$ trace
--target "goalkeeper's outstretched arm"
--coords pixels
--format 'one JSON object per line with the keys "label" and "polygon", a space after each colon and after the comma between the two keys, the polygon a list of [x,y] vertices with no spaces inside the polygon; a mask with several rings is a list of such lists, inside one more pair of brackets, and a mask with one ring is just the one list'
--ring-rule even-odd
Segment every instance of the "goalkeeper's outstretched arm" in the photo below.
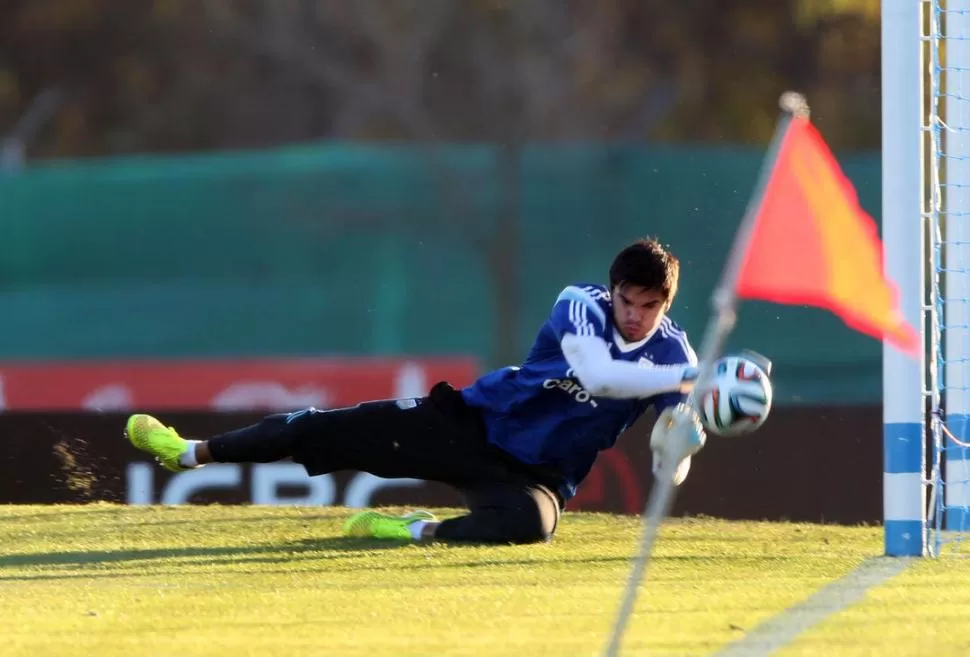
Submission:
{"label": "goalkeeper's outstretched arm", "polygon": [[697,377],[698,369],[691,364],[667,365],[641,364],[613,359],[607,343],[598,336],[567,333],[561,339],[561,347],[566,360],[583,387],[592,395],[611,398],[646,398],[673,392],[688,393],[692,388]]}
{"label": "goalkeeper's outstretched arm", "polygon": [[[565,357],[577,378],[587,391],[594,395],[617,398],[647,398],[670,393],[686,394],[692,389],[697,378],[698,368],[690,364],[672,365],[641,364],[613,359],[605,341],[597,336],[579,336],[567,333],[562,338],[561,345]],[[704,446],[706,437],[695,410],[685,403],[678,403],[662,409],[650,435],[654,474],[659,475],[669,463],[668,477],[678,487],[687,477],[690,467],[690,457]]]}

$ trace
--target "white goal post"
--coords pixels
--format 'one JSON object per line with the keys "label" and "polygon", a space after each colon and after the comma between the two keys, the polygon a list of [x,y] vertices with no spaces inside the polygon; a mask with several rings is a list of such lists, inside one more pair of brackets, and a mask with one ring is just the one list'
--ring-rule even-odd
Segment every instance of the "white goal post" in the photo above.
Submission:
{"label": "white goal post", "polygon": [[[923,336],[924,240],[924,194],[918,181],[924,180],[923,75],[922,0],[882,0],[882,225],[885,271],[898,287],[901,309],[906,318]],[[925,361],[908,357],[884,342],[883,353],[883,386],[884,518],[885,554],[892,556],[922,556],[927,546],[927,522],[924,395]]]}

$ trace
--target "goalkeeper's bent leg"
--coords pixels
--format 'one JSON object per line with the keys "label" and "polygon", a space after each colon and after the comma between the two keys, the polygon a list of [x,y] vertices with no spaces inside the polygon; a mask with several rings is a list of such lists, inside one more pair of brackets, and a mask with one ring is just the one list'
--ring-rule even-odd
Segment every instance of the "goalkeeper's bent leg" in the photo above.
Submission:
{"label": "goalkeeper's bent leg", "polygon": [[501,544],[526,544],[551,541],[558,524],[561,508],[558,498],[553,492],[544,486],[527,482],[516,483],[506,482],[492,482],[465,491],[468,498],[470,514],[445,520],[433,529],[433,538],[448,541]]}
{"label": "goalkeeper's bent leg", "polygon": [[520,483],[498,482],[477,485],[474,489],[464,491],[468,497],[470,509],[468,514],[439,522],[431,513],[419,511],[402,516],[384,514],[374,510],[365,510],[352,515],[345,524],[343,534],[348,537],[420,541],[427,540],[442,540],[448,542],[499,544],[526,544],[550,541],[555,531],[560,513],[560,504],[554,493],[543,486],[524,481]]}

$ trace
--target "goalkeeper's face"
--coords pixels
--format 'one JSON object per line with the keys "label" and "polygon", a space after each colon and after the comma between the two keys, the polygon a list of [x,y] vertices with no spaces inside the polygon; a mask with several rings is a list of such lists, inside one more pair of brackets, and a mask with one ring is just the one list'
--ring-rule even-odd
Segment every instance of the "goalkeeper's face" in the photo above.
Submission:
{"label": "goalkeeper's face", "polygon": [[657,290],[630,284],[622,284],[615,287],[612,292],[614,322],[624,339],[630,342],[636,342],[644,338],[656,329],[663,318],[669,305],[663,293]]}

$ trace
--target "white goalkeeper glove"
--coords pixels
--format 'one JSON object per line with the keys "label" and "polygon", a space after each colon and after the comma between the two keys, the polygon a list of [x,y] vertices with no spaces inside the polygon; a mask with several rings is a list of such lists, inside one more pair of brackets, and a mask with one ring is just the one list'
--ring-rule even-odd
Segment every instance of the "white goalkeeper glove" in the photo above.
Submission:
{"label": "white goalkeeper glove", "polygon": [[706,441],[706,435],[696,411],[685,402],[668,408],[659,415],[651,433],[650,446],[653,453],[653,472],[655,476],[670,476],[675,487],[681,485],[688,475],[691,462],[691,456],[702,449]]}

